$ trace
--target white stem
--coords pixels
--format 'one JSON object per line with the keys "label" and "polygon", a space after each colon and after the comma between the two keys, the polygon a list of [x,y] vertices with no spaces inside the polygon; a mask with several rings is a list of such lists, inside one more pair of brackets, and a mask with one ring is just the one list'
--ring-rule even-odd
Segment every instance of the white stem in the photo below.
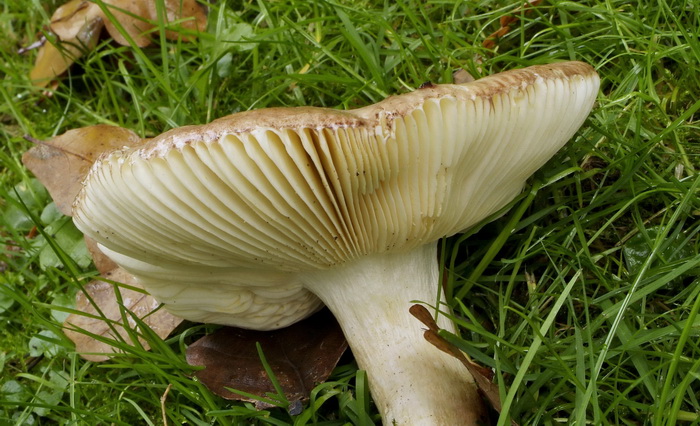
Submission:
{"label": "white stem", "polygon": [[[307,288],[319,296],[335,315],[343,330],[360,368],[367,370],[371,392],[386,425],[475,425],[481,412],[481,402],[470,374],[460,362],[429,344],[423,337],[424,326],[408,312],[414,300],[434,305],[438,291],[438,268],[435,242],[406,253],[371,255],[339,268],[305,274],[301,277]],[[454,332],[454,325],[442,315],[437,321],[440,327]]]}

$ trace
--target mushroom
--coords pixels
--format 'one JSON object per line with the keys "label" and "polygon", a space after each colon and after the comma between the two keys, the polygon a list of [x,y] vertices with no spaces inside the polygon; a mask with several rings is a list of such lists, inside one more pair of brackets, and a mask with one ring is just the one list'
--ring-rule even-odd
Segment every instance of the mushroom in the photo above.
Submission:
{"label": "mushroom", "polygon": [[[263,330],[284,327],[309,315],[325,304],[337,318],[361,369],[367,370],[372,395],[386,424],[475,424],[480,404],[472,378],[460,363],[423,340],[421,326],[408,312],[413,301],[422,301],[449,312],[438,283],[437,240],[466,230],[500,210],[520,193],[527,179],[571,138],[590,112],[600,83],[593,67],[576,61],[507,71],[462,85],[432,85],[359,109],[347,111],[305,107],[265,109],[234,114],[200,126],[189,126],[171,130],[137,147],[115,151],[95,162],[74,205],[74,221],[85,234],[98,241],[106,255],[137,277],[140,283],[173,314],[192,320]],[[440,327],[457,332],[447,315],[438,316]]]}

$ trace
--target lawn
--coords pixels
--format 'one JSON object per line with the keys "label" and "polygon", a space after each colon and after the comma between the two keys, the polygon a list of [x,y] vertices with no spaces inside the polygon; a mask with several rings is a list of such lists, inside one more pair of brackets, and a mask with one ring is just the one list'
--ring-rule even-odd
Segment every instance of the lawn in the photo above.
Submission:
{"label": "lawn", "polygon": [[[164,340],[150,335],[151,352],[135,347],[101,364],[82,359],[60,327],[81,287],[96,274],[72,220],[60,214],[42,185],[22,166],[21,155],[37,140],[45,140],[74,128],[98,124],[120,125],[148,138],[178,126],[204,123],[233,112],[276,106],[317,106],[346,109],[373,104],[390,95],[412,91],[427,82],[449,84],[460,67],[476,77],[525,66],[568,60],[584,61],[596,67],[602,82],[596,106],[584,125],[560,153],[534,175],[510,211],[493,222],[441,242],[448,294],[462,334],[451,341],[477,362],[492,369],[504,408],[493,423],[546,424],[700,424],[700,239],[699,162],[700,146],[700,39],[700,5],[694,0],[628,1],[624,0],[544,1],[525,12],[518,1],[348,1],[254,0],[210,3],[207,31],[192,42],[164,40],[164,26],[156,27],[150,47],[122,46],[105,36],[48,90],[34,87],[28,77],[37,49],[19,53],[45,33],[51,14],[62,2],[7,0],[0,4],[0,124],[0,236],[0,424],[368,424],[381,422],[375,408],[367,399],[368,389],[351,356],[345,355],[327,382],[316,387],[299,415],[279,407],[257,412],[251,404],[222,400],[193,378],[184,356],[186,346],[214,327],[188,322]],[[489,39],[507,16],[517,17],[500,39]]]}

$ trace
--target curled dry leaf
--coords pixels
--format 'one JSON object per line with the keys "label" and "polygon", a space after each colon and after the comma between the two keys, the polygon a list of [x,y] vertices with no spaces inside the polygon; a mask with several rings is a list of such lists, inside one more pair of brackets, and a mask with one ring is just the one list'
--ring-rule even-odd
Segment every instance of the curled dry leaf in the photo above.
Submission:
{"label": "curled dry leaf", "polygon": [[194,375],[213,392],[223,398],[254,402],[259,409],[266,409],[269,405],[229,390],[233,389],[265,398],[267,393],[274,393],[275,389],[263,366],[256,347],[256,342],[259,342],[266,360],[283,390],[291,406],[308,399],[309,393],[315,385],[326,380],[347,347],[347,343],[336,320],[328,310],[324,309],[309,318],[285,328],[273,331],[256,331],[230,327],[224,327],[192,344],[187,350],[187,360],[190,365],[206,367]]}
{"label": "curled dry leaf", "polygon": [[45,87],[57,76],[63,73],[79,58],[86,52],[94,48],[104,25],[102,17],[97,14],[100,8],[90,7],[81,7],[81,5],[95,5],[84,1],[74,0],[56,10],[54,17],[59,16],[56,20],[58,31],[54,29],[57,39],[53,42],[47,42],[42,45],[38,52],[35,64],[29,76],[35,86]]}
{"label": "curled dry leaf", "polygon": [[[145,47],[151,43],[151,32],[156,31],[159,14],[156,0],[103,0],[108,14],[96,3],[85,0],[72,0],[56,10],[51,19],[50,28],[56,37],[55,43],[45,43],[39,50],[34,68],[30,71],[30,78],[35,86],[46,87],[53,79],[67,70],[71,64],[85,53],[94,48],[104,26],[117,43],[128,46],[130,38],[136,46]],[[168,39],[179,39],[190,42],[195,36],[196,32],[204,29],[206,25],[206,15],[203,8],[194,0],[165,0],[164,5],[165,20],[169,26],[177,22],[178,30],[166,30],[165,34]]]}
{"label": "curled dry leaf", "polygon": [[[127,331],[123,323],[123,318],[127,319],[127,328],[141,334],[131,315],[141,319],[147,325],[161,338],[164,338],[183,321],[162,309],[153,312],[160,304],[146,293],[119,286],[102,280],[94,280],[86,285],[83,292],[78,294],[75,309],[85,314],[71,314],[64,322],[64,333],[76,344],[76,350],[84,358],[91,361],[104,361],[118,349],[110,343],[110,340],[120,340],[132,345],[136,343],[132,339],[133,332]],[[116,268],[103,275],[105,279],[133,287],[140,288],[133,276],[121,268]],[[123,317],[116,291],[118,291],[124,308],[127,312]],[[140,346],[149,347],[142,338],[138,338]],[[94,337],[95,335],[106,339],[99,339]]]}
{"label": "curled dry leaf", "polygon": [[132,147],[142,143],[142,139],[136,134],[130,130],[114,126],[102,125],[98,125],[71,130],[46,141],[37,141],[37,145],[25,153],[22,158],[24,164],[41,182],[46,187],[60,212],[65,215],[71,216],[71,208],[73,201],[80,190],[82,181],[96,159],[103,153],[126,147]]}
{"label": "curled dry leaf", "polygon": [[499,29],[494,32],[487,37],[482,44],[483,48],[491,49],[495,48],[498,40],[510,32],[512,26],[517,23],[520,19],[518,15],[524,15],[530,13],[534,7],[541,3],[543,0],[528,0],[511,14],[502,16],[499,21],[500,26]]}
{"label": "curled dry leaf", "polygon": [[84,25],[100,17],[99,8],[96,4],[85,0],[72,0],[56,9],[51,19],[50,26],[51,31],[61,40],[66,41],[74,39],[78,34]]}
{"label": "curled dry leaf", "polygon": [[[471,374],[474,378],[480,393],[491,405],[497,412],[501,413],[501,404],[499,390],[495,383],[493,383],[493,374],[491,370],[476,363],[468,359],[461,350],[446,340],[438,334],[440,329],[430,313],[425,306],[416,304],[410,307],[408,311],[428,328],[424,333],[424,338],[435,347],[459,360]],[[513,426],[518,423],[512,422]]]}

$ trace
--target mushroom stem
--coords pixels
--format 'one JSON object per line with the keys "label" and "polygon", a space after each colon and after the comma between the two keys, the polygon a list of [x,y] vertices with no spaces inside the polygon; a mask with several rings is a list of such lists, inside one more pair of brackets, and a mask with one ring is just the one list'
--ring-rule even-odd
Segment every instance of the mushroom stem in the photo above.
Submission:
{"label": "mushroom stem", "polygon": [[[439,273],[437,260],[437,243],[430,243],[403,253],[389,253],[366,256],[342,267],[329,270],[306,273],[301,277],[306,287],[317,295],[333,312],[342,328],[360,368],[367,370],[372,394],[386,425],[475,425],[483,408],[472,377],[460,362],[434,347],[423,338],[423,325],[408,313],[414,300],[432,304],[436,301],[439,283]],[[439,327],[455,332],[455,327],[444,315],[437,319]]]}

